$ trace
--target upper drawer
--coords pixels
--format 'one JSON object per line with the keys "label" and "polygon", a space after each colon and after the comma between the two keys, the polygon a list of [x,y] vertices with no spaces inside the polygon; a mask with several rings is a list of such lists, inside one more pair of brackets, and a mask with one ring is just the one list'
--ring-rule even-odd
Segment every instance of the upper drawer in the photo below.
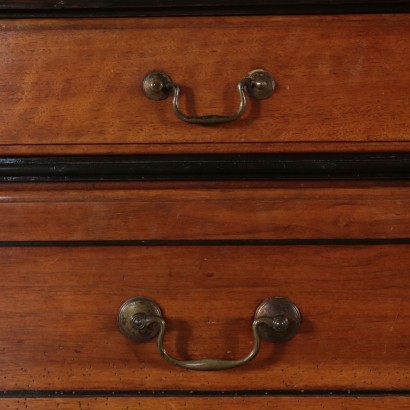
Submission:
{"label": "upper drawer", "polygon": [[[53,20],[3,20],[0,30],[0,153],[65,152],[191,152],[209,150],[231,152],[256,150],[275,151],[297,150],[392,149],[410,148],[409,47],[410,15],[376,15],[164,18]],[[165,71],[181,88],[180,107],[187,115],[230,114],[238,109],[239,101],[236,85],[251,69],[263,68],[273,75],[277,84],[274,94],[267,100],[249,100],[245,114],[235,122],[209,127],[185,123],[175,117],[170,98],[164,101],[151,101],[141,91],[142,79],[152,70]]]}

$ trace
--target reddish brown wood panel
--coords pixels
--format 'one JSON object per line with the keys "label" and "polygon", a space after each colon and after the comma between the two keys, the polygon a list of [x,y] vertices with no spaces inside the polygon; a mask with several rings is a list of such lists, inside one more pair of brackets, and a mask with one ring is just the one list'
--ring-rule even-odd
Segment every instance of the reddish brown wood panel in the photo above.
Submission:
{"label": "reddish brown wood panel", "polygon": [[[237,389],[409,389],[410,352],[409,245],[390,246],[308,246],[212,247],[0,248],[0,255],[0,361],[2,389]],[[181,358],[221,357],[226,358],[244,357],[251,350],[251,323],[255,309],[263,299],[275,296],[286,296],[299,306],[303,319],[299,333],[288,343],[275,345],[263,342],[258,356],[246,366],[221,372],[194,372],[177,368],[161,359],[154,342],[138,344],[127,339],[118,331],[116,320],[118,309],[126,299],[141,295],[151,297],[160,304],[168,325],[164,344],[170,353]]]}
{"label": "reddish brown wood panel", "polygon": [[132,240],[225,239],[350,238],[409,238],[410,226],[410,191],[406,182],[391,184],[353,184],[345,185],[301,183],[296,182],[277,184],[222,183],[201,185],[176,183],[117,185],[79,184],[74,186],[54,184],[18,185],[3,186],[0,192],[0,214],[3,215],[0,241],[61,240]]}
{"label": "reddish brown wood panel", "polygon": [[261,398],[256,398],[72,398],[50,399],[0,399],[0,408],[5,409],[20,409],[43,410],[47,408],[56,408],[63,410],[83,409],[98,410],[105,408],[116,410],[141,409],[165,410],[178,409],[201,409],[205,410],[228,409],[241,409],[245,408],[262,409],[294,410],[296,408],[302,408],[308,410],[361,410],[365,409],[374,410],[407,410],[410,405],[410,399],[406,397],[382,397],[378,398],[362,397],[335,398],[319,397],[307,398],[285,397]]}
{"label": "reddish brown wood panel", "polygon": [[[65,145],[64,152],[79,152],[77,144],[84,145],[83,152],[93,148],[93,144],[144,144],[165,144],[232,143],[223,147],[237,152],[240,143],[315,143],[320,151],[322,142],[329,150],[329,142],[342,143],[386,142],[385,148],[391,149],[387,142],[409,142],[410,108],[408,96],[410,51],[407,39],[410,35],[410,15],[340,15],[336,16],[271,16],[134,19],[72,20],[4,20],[0,29],[0,125],[0,142],[8,153],[27,152],[26,146],[50,144]],[[277,91],[269,100],[251,101],[243,119],[234,123],[213,127],[200,127],[179,121],[173,114],[170,100],[156,102],[146,99],[140,89],[142,79],[150,70],[165,70],[183,87],[182,108],[190,114],[230,113],[236,110],[239,101],[235,85],[249,70],[261,67],[271,71],[278,83]],[[167,152],[166,145],[158,151]]]}

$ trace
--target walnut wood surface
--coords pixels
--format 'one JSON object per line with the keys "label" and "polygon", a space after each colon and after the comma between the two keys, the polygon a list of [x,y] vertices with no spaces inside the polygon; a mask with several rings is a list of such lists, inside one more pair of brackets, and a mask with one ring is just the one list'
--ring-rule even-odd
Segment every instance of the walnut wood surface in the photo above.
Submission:
{"label": "walnut wood surface", "polygon": [[[0,329],[1,389],[180,389],[184,390],[237,389],[409,389],[410,352],[409,245],[389,246],[278,246],[136,247],[113,247],[1,248]],[[142,294],[155,299],[161,306],[168,324],[165,345],[169,352],[181,358],[221,357],[232,358],[245,356],[251,349],[251,322],[256,307],[263,299],[274,296],[287,296],[299,306],[303,317],[300,331],[292,341],[279,345],[263,343],[256,359],[244,367],[221,372],[193,372],[177,368],[164,361],[157,352],[155,341],[139,345],[125,338],[117,329],[116,316],[122,301]]]}
{"label": "walnut wood surface", "polygon": [[[93,150],[93,143],[103,148],[105,144],[125,144],[129,152],[153,149],[139,144],[166,144],[158,146],[158,152],[167,152],[167,144],[181,144],[181,149],[187,152],[186,144],[190,144],[193,153],[197,144],[225,143],[224,150],[238,152],[242,143],[270,143],[270,149],[291,149],[285,145],[314,143],[309,149],[322,150],[322,143],[328,149],[335,142],[334,150],[343,148],[343,144],[358,144],[359,151],[365,149],[363,144],[372,141],[391,149],[390,142],[409,144],[410,108],[408,96],[410,15],[393,15],[226,17],[136,19],[22,20],[3,20],[0,32],[0,125],[0,143],[5,146],[4,153],[34,152],[36,146],[53,144],[66,153]],[[140,89],[142,78],[151,70],[165,70],[183,87],[182,109],[190,114],[229,113],[236,110],[239,100],[234,86],[249,70],[261,67],[271,71],[278,83],[277,92],[268,100],[250,102],[246,115],[240,121],[216,127],[200,127],[178,121],[172,112],[171,101],[153,102],[144,97]]]}
{"label": "walnut wood surface", "polygon": [[103,408],[108,408],[114,410],[143,409],[165,410],[178,409],[201,409],[205,410],[228,409],[242,409],[246,408],[257,409],[264,409],[293,410],[300,407],[307,410],[315,410],[319,409],[330,410],[361,410],[365,409],[376,410],[407,410],[410,405],[410,399],[406,397],[382,397],[378,398],[364,397],[333,398],[321,397],[298,398],[294,397],[232,398],[171,398],[78,398],[46,399],[0,399],[0,408],[5,409],[22,409],[43,410],[47,408],[56,408],[60,410],[91,409],[99,410]]}
{"label": "walnut wood surface", "polygon": [[410,230],[410,200],[409,183],[353,183],[347,184],[327,183],[201,183],[170,183],[92,184],[65,185],[61,184],[3,185],[0,191],[0,213],[3,217],[0,241],[106,240],[269,239],[372,238],[408,238]]}

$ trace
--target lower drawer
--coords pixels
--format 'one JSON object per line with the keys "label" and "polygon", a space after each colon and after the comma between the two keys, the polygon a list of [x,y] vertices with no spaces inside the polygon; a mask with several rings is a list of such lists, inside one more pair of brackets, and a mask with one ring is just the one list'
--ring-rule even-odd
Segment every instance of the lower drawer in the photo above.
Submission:
{"label": "lower drawer", "polygon": [[[188,246],[26,246],[0,247],[0,361],[2,390],[72,389],[133,390],[157,389],[162,390],[277,389],[408,389],[410,385],[410,300],[409,245],[350,245]],[[302,322],[298,333],[291,341],[281,344],[262,343],[259,355],[245,366],[220,372],[195,372],[175,367],[160,357],[154,341],[139,344],[124,337],[117,327],[117,312],[126,299],[141,295],[151,297],[161,306],[168,326],[165,337],[165,346],[169,353],[181,358],[239,358],[248,354],[252,346],[251,324],[255,308],[265,298],[284,295],[298,305],[302,314]]]}

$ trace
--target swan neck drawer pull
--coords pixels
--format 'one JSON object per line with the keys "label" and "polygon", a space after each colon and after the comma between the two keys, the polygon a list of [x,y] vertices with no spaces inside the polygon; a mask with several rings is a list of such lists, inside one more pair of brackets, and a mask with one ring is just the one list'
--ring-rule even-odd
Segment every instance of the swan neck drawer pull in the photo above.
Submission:
{"label": "swan neck drawer pull", "polygon": [[172,81],[171,77],[163,72],[150,72],[143,80],[142,88],[145,95],[149,98],[156,101],[166,99],[173,91],[173,109],[176,116],[183,121],[196,124],[209,125],[219,124],[233,121],[239,118],[245,110],[247,101],[246,100],[245,91],[252,98],[260,100],[269,98],[272,94],[275,88],[275,82],[272,76],[267,71],[260,69],[252,71],[236,85],[240,96],[240,104],[238,109],[233,115],[216,115],[194,116],[189,116],[180,111],[179,102],[180,87]]}
{"label": "swan neck drawer pull", "polygon": [[240,366],[252,360],[259,352],[261,338],[274,343],[285,342],[291,339],[296,333],[299,327],[301,318],[299,310],[296,305],[287,299],[278,297],[268,299],[261,303],[256,310],[252,326],[254,342],[251,352],[244,358],[235,360],[207,358],[195,360],[179,360],[168,354],[164,347],[163,341],[166,328],[166,324],[159,306],[153,301],[144,297],[137,297],[128,300],[121,306],[118,316],[118,324],[122,333],[129,338],[138,342],[146,342],[158,335],[157,344],[158,350],[161,356],[174,365],[187,369],[196,370],[222,370]]}

